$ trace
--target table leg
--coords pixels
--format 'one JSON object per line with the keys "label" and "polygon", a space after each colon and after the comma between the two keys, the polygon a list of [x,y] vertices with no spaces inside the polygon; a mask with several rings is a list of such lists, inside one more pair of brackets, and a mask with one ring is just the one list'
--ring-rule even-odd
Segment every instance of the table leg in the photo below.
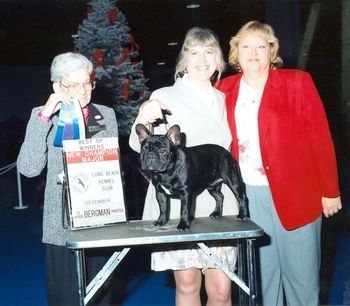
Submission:
{"label": "table leg", "polygon": [[221,270],[233,281],[247,294],[249,295],[250,293],[249,289],[242,279],[236,274],[234,272],[230,271],[228,267],[222,262],[220,258],[211,251],[210,248],[203,243],[196,243],[212,261],[216,264],[217,268]]}
{"label": "table leg", "polygon": [[[245,280],[247,279],[246,272],[247,263],[245,249],[245,243],[244,239],[240,239],[237,241],[238,257],[238,261],[237,267],[238,271],[238,275],[240,279]],[[240,286],[239,288],[239,305],[246,305],[247,297],[247,296]]]}
{"label": "table leg", "polygon": [[86,287],[84,295],[85,294],[86,295],[84,299],[85,304],[88,304],[89,302],[95,294],[102,286],[112,273],[126,255],[129,252],[130,248],[124,248],[123,250],[119,252],[119,251],[113,253],[113,254],[108,260],[101,270],[97,274],[93,279]]}
{"label": "table leg", "polygon": [[256,272],[255,252],[254,245],[254,239],[247,239],[246,241],[247,245],[247,249],[248,269],[248,282],[250,290],[249,301],[249,306],[253,306],[257,305],[257,293]]}
{"label": "table leg", "polygon": [[76,269],[78,281],[79,304],[79,306],[84,306],[85,288],[85,276],[84,261],[83,263],[84,258],[83,254],[83,250],[74,250],[74,255],[75,259]]}

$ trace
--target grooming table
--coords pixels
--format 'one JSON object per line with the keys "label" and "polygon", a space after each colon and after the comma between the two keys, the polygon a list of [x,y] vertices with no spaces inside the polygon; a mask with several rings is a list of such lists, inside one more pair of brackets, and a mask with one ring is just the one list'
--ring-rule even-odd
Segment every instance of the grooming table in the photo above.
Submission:
{"label": "grooming table", "polygon": [[[67,248],[72,249],[75,257],[80,301],[80,306],[87,305],[96,292],[104,283],[126,255],[132,247],[139,246],[183,243],[190,242],[195,242],[216,264],[226,275],[240,287],[239,294],[239,303],[244,306],[247,295],[249,298],[249,305],[256,305],[257,293],[254,242],[255,239],[263,235],[263,230],[250,220],[242,221],[230,216],[225,216],[218,220],[214,220],[208,217],[193,219],[190,231],[183,232],[177,231],[176,228],[179,220],[170,220],[169,223],[162,227],[157,227],[153,226],[153,221],[132,221],[125,223],[121,223],[105,227],[76,230],[71,231],[66,244]],[[114,247],[122,250],[114,252],[101,270],[89,284],[85,285],[84,249],[95,248],[104,248],[106,247]],[[237,274],[229,270],[211,250],[204,244],[208,241],[219,241],[222,240],[237,240],[238,251]]]}

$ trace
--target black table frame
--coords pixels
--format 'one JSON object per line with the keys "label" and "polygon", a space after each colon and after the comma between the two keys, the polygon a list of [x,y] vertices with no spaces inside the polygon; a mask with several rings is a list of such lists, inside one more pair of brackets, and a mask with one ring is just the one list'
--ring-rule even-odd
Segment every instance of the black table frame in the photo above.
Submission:
{"label": "black table frame", "polygon": [[[176,230],[177,220],[171,220],[166,226],[160,227],[154,227],[151,221],[133,221],[126,223],[122,223],[111,226],[95,228],[76,230],[71,231],[67,241],[66,246],[74,251],[78,281],[78,286],[80,301],[80,306],[87,305],[96,292],[103,284],[127,254],[133,246],[157,245],[161,244],[195,242],[228,277],[239,286],[239,299],[240,305],[246,305],[246,297],[249,296],[249,305],[256,305],[257,301],[257,291],[256,268],[254,244],[254,240],[263,235],[263,230],[250,220],[242,221],[232,217],[226,216],[219,220],[213,220],[208,217],[202,218],[196,218],[192,223],[191,230],[184,232],[180,232]],[[122,250],[114,252],[100,271],[91,282],[86,286],[85,281],[84,250],[91,248],[105,248],[108,247],[122,248]],[[238,248],[238,257],[237,274],[229,270],[211,250],[206,246],[205,241],[236,240]]]}

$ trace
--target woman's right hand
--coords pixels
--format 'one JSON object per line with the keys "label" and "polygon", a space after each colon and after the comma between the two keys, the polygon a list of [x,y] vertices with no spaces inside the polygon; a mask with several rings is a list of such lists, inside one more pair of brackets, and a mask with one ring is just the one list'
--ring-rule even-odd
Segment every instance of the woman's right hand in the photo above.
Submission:
{"label": "woman's right hand", "polygon": [[138,116],[137,120],[139,123],[146,124],[144,125],[153,123],[158,119],[163,119],[163,115],[162,110],[167,110],[167,108],[165,104],[158,100],[146,100],[140,107]]}
{"label": "woman's right hand", "polygon": [[63,93],[62,92],[60,93],[52,93],[41,111],[42,115],[46,117],[50,117],[57,112],[60,108],[61,102],[66,103],[68,100],[67,96]]}

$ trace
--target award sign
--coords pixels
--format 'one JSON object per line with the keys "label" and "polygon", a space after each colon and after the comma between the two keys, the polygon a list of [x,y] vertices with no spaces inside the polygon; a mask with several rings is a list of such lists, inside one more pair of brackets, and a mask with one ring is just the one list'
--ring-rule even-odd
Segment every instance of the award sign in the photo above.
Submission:
{"label": "award sign", "polygon": [[67,190],[69,221],[71,229],[78,229],[86,227],[102,226],[120,222],[126,221],[126,214],[119,158],[118,137],[111,137],[109,138],[96,138],[76,140],[64,140],[63,143],[65,174],[65,181]]}

